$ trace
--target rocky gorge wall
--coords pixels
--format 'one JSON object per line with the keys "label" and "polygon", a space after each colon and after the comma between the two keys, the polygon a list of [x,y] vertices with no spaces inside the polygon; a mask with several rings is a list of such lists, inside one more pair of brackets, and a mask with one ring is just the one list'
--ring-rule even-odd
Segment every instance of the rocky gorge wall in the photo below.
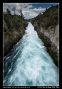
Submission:
{"label": "rocky gorge wall", "polygon": [[59,64],[59,24],[54,27],[50,26],[50,27],[47,28],[49,29],[45,29],[41,26],[39,27],[37,23],[35,23],[33,24],[41,40],[42,39],[44,43],[44,44],[46,47],[48,52],[51,56],[53,59],[53,60],[58,67]]}
{"label": "rocky gorge wall", "polygon": [[7,14],[3,14],[3,32],[4,30],[3,35],[3,43],[4,41],[3,46],[4,52],[4,56],[8,54],[8,53],[19,40],[21,39],[25,32],[25,29],[27,25],[27,22],[24,20],[25,19],[20,16]]}

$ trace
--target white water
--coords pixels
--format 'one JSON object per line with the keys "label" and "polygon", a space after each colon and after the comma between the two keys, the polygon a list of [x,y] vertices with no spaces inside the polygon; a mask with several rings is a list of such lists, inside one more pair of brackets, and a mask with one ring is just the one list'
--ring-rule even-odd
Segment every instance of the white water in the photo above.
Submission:
{"label": "white water", "polygon": [[34,29],[33,25],[29,22],[27,27],[25,31],[25,35],[23,36],[22,40],[20,40],[12,50],[9,55],[5,57],[6,62],[5,63],[5,70],[7,69],[6,75],[3,82],[4,82],[4,85],[11,86],[58,86],[59,84],[59,76],[58,69],[53,62],[51,58],[47,52],[45,48],[43,43],[38,36],[36,31]]}

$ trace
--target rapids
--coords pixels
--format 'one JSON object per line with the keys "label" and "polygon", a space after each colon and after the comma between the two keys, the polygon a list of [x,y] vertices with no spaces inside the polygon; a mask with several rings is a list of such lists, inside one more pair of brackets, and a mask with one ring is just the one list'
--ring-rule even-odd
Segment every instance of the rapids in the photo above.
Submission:
{"label": "rapids", "polygon": [[59,72],[58,68],[57,68],[49,54],[48,54],[43,42],[42,41],[38,36],[37,32],[35,30],[33,25],[29,22],[27,28],[26,26],[25,34],[22,38],[13,48],[7,56],[5,56],[4,66],[4,70],[3,85],[6,86],[58,86],[59,84]]}

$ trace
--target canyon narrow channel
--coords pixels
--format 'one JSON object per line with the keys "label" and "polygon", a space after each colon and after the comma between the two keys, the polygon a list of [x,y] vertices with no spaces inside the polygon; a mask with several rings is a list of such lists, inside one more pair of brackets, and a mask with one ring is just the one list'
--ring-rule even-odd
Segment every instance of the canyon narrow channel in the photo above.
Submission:
{"label": "canyon narrow channel", "polygon": [[52,59],[48,53],[47,54],[47,50],[42,41],[38,36],[36,31],[35,30],[33,25],[29,22],[28,21],[28,26],[26,28],[25,33],[21,40],[17,43],[9,53],[6,57],[5,55],[4,68],[3,85],[6,86],[58,86],[59,84],[59,70],[58,68],[54,63]]}

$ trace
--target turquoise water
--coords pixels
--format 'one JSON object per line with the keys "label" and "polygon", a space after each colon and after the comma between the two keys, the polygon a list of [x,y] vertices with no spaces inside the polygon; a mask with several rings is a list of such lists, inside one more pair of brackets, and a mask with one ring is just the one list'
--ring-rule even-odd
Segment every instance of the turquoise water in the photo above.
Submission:
{"label": "turquoise water", "polygon": [[29,22],[27,28],[26,26],[25,34],[21,40],[16,44],[10,52],[4,59],[5,59],[4,68],[4,73],[3,84],[9,86],[58,86],[59,84],[59,71],[58,69],[54,63],[52,59],[47,52],[46,47],[45,49],[44,43],[40,39],[37,34],[37,33],[34,29],[33,25]]}

